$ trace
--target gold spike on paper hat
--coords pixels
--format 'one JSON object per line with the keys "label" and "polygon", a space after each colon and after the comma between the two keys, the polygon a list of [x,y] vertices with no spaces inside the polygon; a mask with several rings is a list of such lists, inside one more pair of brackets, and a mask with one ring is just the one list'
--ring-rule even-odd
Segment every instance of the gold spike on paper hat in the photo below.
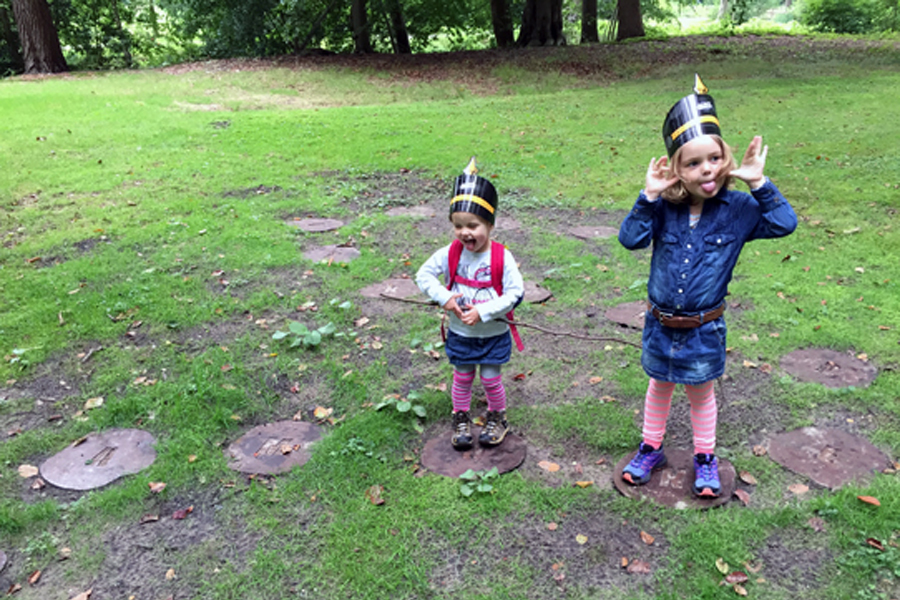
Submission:
{"label": "gold spike on paper hat", "polygon": [[467,175],[474,175],[478,173],[478,169],[476,163],[476,157],[472,156],[467,166],[463,172]]}
{"label": "gold spike on paper hat", "polygon": [[699,74],[695,74],[695,78],[694,93],[700,95],[704,95],[708,94],[708,89],[702,81]]}

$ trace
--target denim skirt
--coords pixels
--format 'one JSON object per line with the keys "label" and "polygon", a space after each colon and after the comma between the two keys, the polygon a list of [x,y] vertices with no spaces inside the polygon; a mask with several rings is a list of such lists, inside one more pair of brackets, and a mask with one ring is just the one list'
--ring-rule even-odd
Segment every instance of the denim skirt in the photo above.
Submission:
{"label": "denim skirt", "polygon": [[486,338],[467,337],[448,331],[445,347],[446,353],[450,363],[454,365],[486,364],[491,365],[504,364],[510,360],[512,346],[510,332],[508,331],[500,335]]}
{"label": "denim skirt", "polygon": [[645,316],[645,322],[643,330],[641,364],[648,376],[661,381],[694,385],[698,385],[720,377],[724,372],[725,367],[727,330],[724,316],[692,329],[680,329],[663,326],[648,310]]}

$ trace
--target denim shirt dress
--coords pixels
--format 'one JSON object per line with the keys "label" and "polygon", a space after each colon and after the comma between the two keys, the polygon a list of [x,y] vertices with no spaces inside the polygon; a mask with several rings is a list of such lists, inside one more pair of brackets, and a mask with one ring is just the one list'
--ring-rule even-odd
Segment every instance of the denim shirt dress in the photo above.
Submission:
{"label": "denim shirt dress", "polygon": [[[723,189],[713,198],[705,200],[701,217],[695,228],[689,226],[689,205],[671,203],[662,199],[651,201],[641,192],[633,208],[620,227],[619,242],[629,250],[645,248],[653,244],[648,290],[649,301],[662,312],[678,315],[695,315],[713,310],[723,303],[734,267],[745,242],[757,239],[783,237],[795,231],[797,219],[793,209],[773,183],[767,179],[764,185],[750,193]],[[642,367],[649,376],[660,381],[697,385],[720,377],[724,373],[727,330],[723,316],[690,330],[664,327],[648,310],[643,331]]]}

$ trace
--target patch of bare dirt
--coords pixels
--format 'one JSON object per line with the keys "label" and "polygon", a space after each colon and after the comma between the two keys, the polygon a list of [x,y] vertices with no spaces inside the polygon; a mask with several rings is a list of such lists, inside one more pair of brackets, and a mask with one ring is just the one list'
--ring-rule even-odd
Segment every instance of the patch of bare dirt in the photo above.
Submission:
{"label": "patch of bare dirt", "polygon": [[[647,531],[655,538],[650,546],[641,540],[641,528],[602,511],[592,511],[572,516],[560,515],[553,531],[547,528],[548,523],[533,515],[521,515],[508,522],[500,523],[492,530],[478,532],[478,547],[451,547],[438,536],[423,534],[422,539],[423,547],[440,546],[441,564],[430,573],[429,582],[433,589],[449,592],[452,596],[463,596],[474,590],[467,586],[467,581],[485,582],[510,580],[523,590],[525,598],[555,598],[569,597],[568,592],[578,597],[589,597],[602,591],[618,590],[623,594],[653,594],[656,587],[653,573],[661,567],[668,550],[668,543],[659,531]],[[645,561],[649,573],[631,573],[621,565],[623,559]]]}

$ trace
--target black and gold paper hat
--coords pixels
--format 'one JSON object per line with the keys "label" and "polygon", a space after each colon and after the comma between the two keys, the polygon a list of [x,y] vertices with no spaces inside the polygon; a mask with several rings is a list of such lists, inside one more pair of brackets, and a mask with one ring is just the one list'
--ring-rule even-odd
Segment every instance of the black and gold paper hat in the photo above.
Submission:
{"label": "black and gold paper hat", "polygon": [[475,157],[472,157],[463,174],[457,177],[453,191],[453,195],[450,206],[450,214],[457,212],[466,212],[474,214],[482,218],[493,226],[495,222],[495,214],[498,202],[498,196],[495,188],[488,180],[478,176]]}
{"label": "black and gold paper hat", "polygon": [[695,138],[704,135],[722,135],[713,99],[708,94],[708,89],[703,83],[699,75],[695,75],[694,94],[686,96],[677,102],[669,111],[664,122],[662,131],[669,158],[671,158],[675,151],[686,143]]}

